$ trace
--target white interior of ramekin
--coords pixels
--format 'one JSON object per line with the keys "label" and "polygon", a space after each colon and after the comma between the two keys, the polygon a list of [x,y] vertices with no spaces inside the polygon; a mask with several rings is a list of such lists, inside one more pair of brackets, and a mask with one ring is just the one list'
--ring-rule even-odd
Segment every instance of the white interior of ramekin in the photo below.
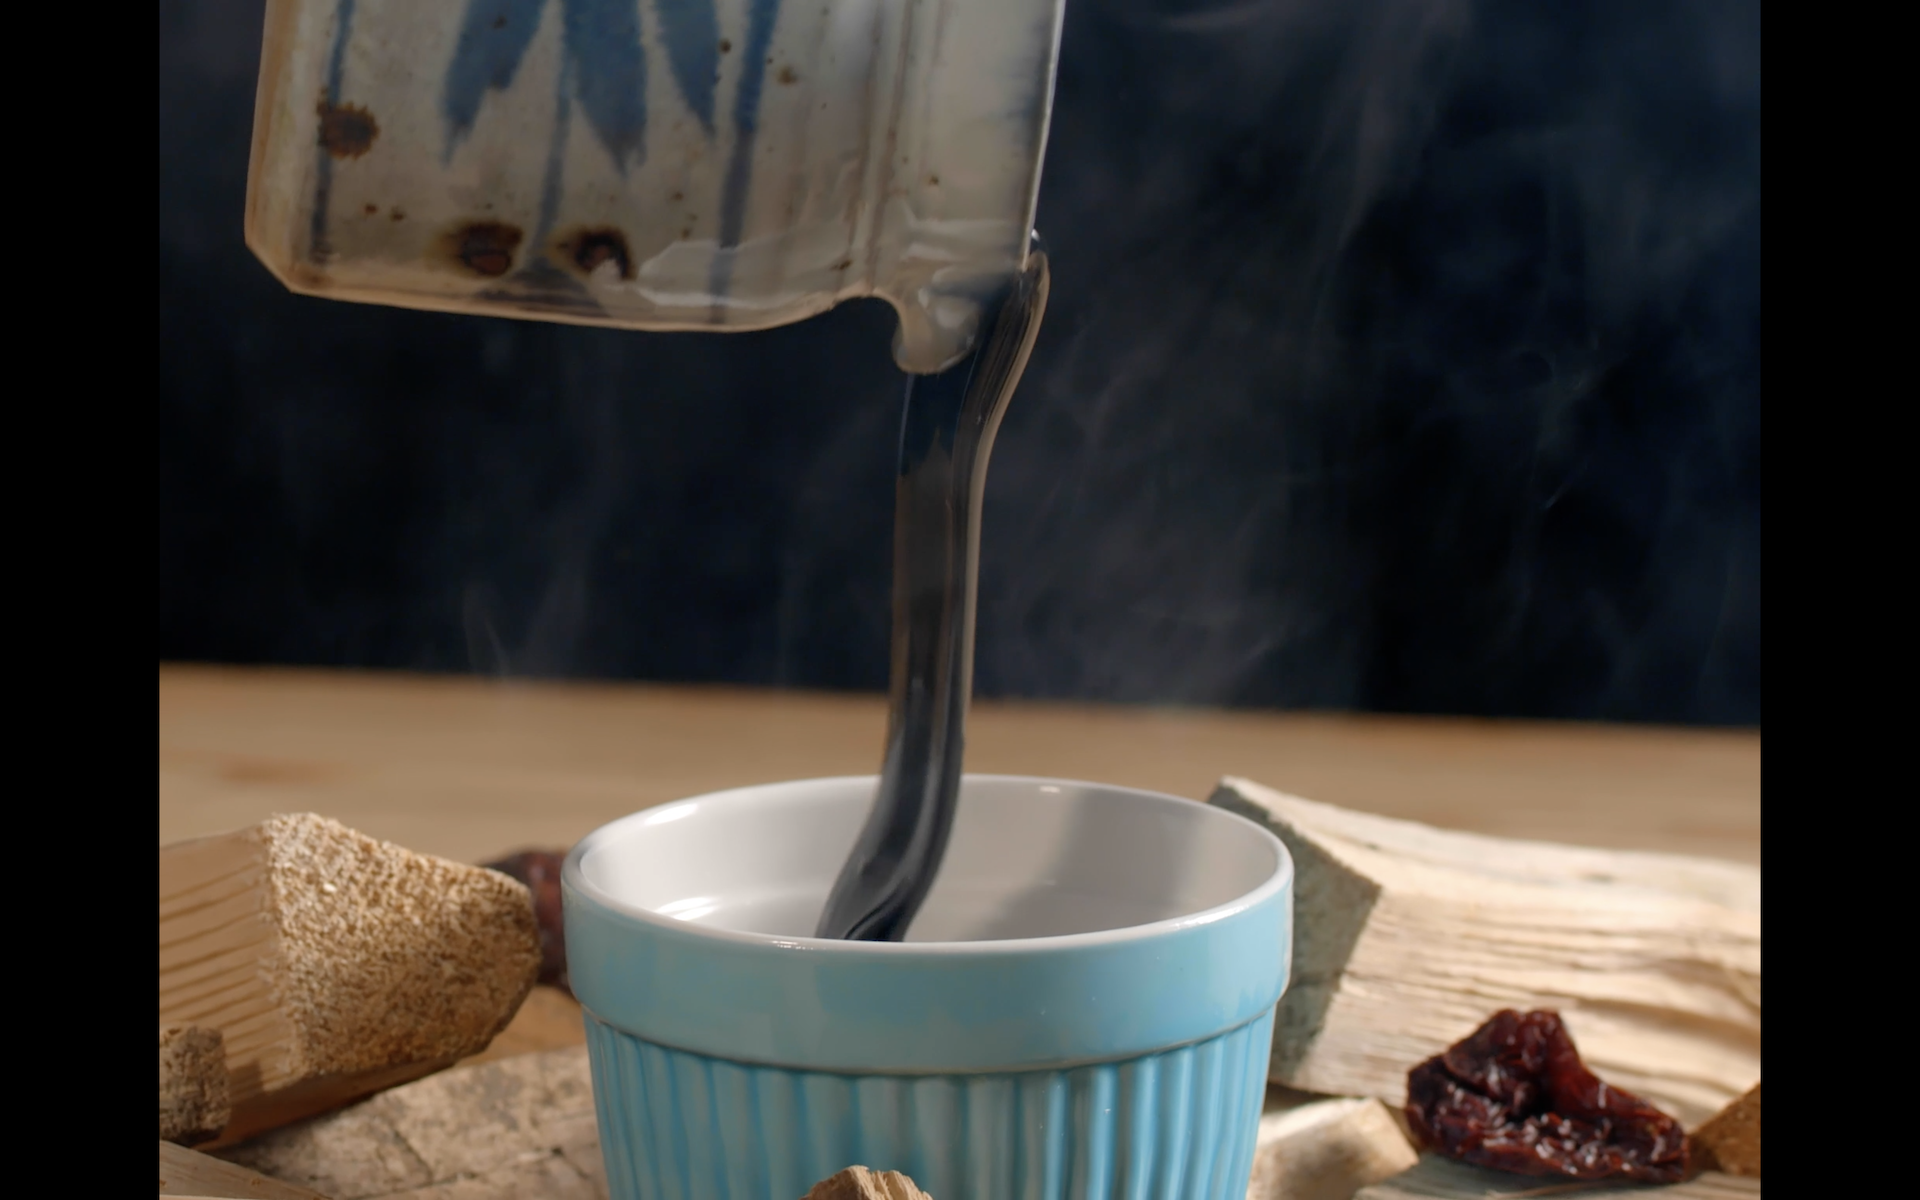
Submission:
{"label": "white interior of ramekin", "polygon": [[[1286,855],[1273,835],[1235,815],[1188,800],[1096,784],[1028,777],[966,777],[950,843],[938,877],[906,940],[910,944],[998,944],[1035,939],[1106,940],[1116,932],[1192,923],[1235,911],[1285,882]],[[716,793],[638,813],[595,832],[579,855],[580,877],[598,901],[650,920],[673,920],[714,932],[793,943],[810,940],[818,915],[872,803],[875,779],[858,777],[801,781]]]}

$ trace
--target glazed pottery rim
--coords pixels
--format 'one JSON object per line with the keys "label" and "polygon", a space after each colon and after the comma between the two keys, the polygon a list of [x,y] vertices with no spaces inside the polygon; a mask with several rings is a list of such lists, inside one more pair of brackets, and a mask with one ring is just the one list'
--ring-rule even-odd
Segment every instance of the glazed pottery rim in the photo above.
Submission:
{"label": "glazed pottery rim", "polygon": [[1095,931],[1037,937],[935,942],[870,942],[725,930],[684,921],[614,897],[587,878],[581,863],[600,841],[627,827],[654,823],[683,807],[795,787],[858,783],[878,785],[877,775],[839,775],[775,781],[704,793],[645,808],[602,825],[576,843],[563,862],[562,882],[580,899],[609,912],[670,934],[708,941],[841,957],[888,957],[894,960],[972,955],[1047,954],[1144,942],[1217,923],[1266,904],[1291,889],[1295,874],[1294,860],[1284,843],[1269,830],[1239,814],[1199,801],[1150,790],[1069,778],[1008,774],[966,773],[962,782],[1065,787],[1126,794],[1195,814],[1194,819],[1236,825],[1252,840],[1266,845],[1274,857],[1274,869],[1259,885],[1208,909],[1151,922]]}

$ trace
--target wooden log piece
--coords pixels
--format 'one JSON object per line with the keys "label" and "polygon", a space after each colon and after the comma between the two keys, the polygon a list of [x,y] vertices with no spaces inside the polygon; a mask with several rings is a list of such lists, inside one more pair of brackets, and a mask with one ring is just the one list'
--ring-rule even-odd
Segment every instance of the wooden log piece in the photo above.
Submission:
{"label": "wooden log piece", "polygon": [[528,889],[499,873],[410,852],[312,814],[282,815],[241,831],[167,846],[160,851],[160,1006],[162,1022],[218,1028],[225,1040],[232,1116],[218,1146],[435,1071],[480,1050],[507,1024],[534,983],[541,959]]}
{"label": "wooden log piece", "polygon": [[1558,1010],[1587,1062],[1600,1077],[1663,1108],[1690,1126],[1707,1118],[1759,1081],[1760,921],[1758,868],[1667,855],[1587,849],[1454,833],[1303,800],[1229,777],[1209,801],[1263,823],[1287,844],[1296,864],[1293,973],[1278,1014],[1270,1077],[1293,1088],[1334,1095],[1371,1096],[1401,1108],[1409,1069],[1471,1033],[1500,1008]]}
{"label": "wooden log piece", "polygon": [[1734,1175],[1758,1178],[1760,1173],[1760,1089],[1757,1085],[1691,1135],[1692,1142],[1704,1166]]}
{"label": "wooden log piece", "polygon": [[226,1126],[230,1115],[228,1076],[223,1040],[219,1031],[184,1025],[160,1026],[159,1077],[160,1140],[185,1145],[203,1144],[216,1138]]}
{"label": "wooden log piece", "polygon": [[205,1154],[162,1140],[160,1144],[160,1163],[159,1196],[196,1200],[329,1200],[320,1193],[265,1176],[259,1173]]}

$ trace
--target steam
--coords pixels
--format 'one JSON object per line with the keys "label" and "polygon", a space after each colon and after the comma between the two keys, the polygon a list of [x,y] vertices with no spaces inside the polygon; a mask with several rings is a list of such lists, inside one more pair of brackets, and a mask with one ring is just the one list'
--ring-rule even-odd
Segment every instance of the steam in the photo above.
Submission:
{"label": "steam", "polygon": [[[995,446],[987,490],[975,680],[979,694],[1753,723],[1759,720],[1759,17],[1752,3],[1480,0],[1071,0],[1038,220],[1055,272],[1048,322]],[[892,467],[902,382],[889,361],[892,314],[865,301],[765,334],[645,335],[379,309],[289,296],[246,253],[239,234],[260,31],[258,0],[166,0],[161,49],[162,656],[874,689],[886,684]]]}
{"label": "steam", "polygon": [[[601,337],[581,340],[554,364],[559,369],[533,399],[535,418],[560,426],[571,454],[556,461],[533,456],[490,462],[480,477],[482,485],[520,492],[492,505],[522,514],[511,530],[518,537],[517,560],[496,561],[494,574],[467,577],[462,588],[460,615],[470,669],[495,676],[554,677],[576,674],[588,648],[583,644],[591,614],[590,579],[622,503],[623,482],[631,470],[624,450],[630,434],[619,417],[628,404],[616,342]],[[502,369],[520,327],[504,326],[490,331],[491,366]],[[468,534],[486,540],[495,530],[470,527]]]}
{"label": "steam", "polygon": [[1036,360],[996,447],[982,568],[981,692],[1138,700],[1695,719],[1707,710],[1758,721],[1758,22],[1741,9],[1705,3],[1648,11],[1431,0],[1262,0],[1210,5],[1117,0],[1072,8],[1040,221],[1061,281]]}
{"label": "steam", "polygon": [[[1254,699],[1344,707],[1364,705],[1371,595],[1381,572],[1344,508],[1369,492],[1368,475],[1388,465],[1366,445],[1366,412],[1343,395],[1354,344],[1340,324],[1339,270],[1357,232],[1381,203],[1403,192],[1420,161],[1470,19],[1467,5],[1449,0],[1393,0],[1356,6],[1267,0],[1208,8],[1118,4],[1068,30],[1115,49],[1069,60],[1039,222],[1066,280],[1033,371],[999,442],[989,494],[981,678],[982,690],[1197,703]],[[1118,90],[1134,56],[1152,52],[1163,83],[1145,105],[1117,114],[1086,103],[1082,96]],[[1259,675],[1285,679],[1279,694],[1246,695]]]}

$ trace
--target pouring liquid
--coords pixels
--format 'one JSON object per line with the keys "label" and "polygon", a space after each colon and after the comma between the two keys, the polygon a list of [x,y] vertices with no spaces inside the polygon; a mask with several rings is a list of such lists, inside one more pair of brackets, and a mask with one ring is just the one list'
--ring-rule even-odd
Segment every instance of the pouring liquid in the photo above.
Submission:
{"label": "pouring liquid", "polygon": [[964,753],[964,728],[970,697],[979,537],[986,468],[995,433],[1030,354],[1046,304],[1050,279],[1045,254],[1036,246],[982,321],[983,338],[965,359],[939,374],[908,377],[896,480],[889,719],[885,754],[874,806],[825,906],[815,934],[824,939],[902,941],[937,875],[952,826]]}

